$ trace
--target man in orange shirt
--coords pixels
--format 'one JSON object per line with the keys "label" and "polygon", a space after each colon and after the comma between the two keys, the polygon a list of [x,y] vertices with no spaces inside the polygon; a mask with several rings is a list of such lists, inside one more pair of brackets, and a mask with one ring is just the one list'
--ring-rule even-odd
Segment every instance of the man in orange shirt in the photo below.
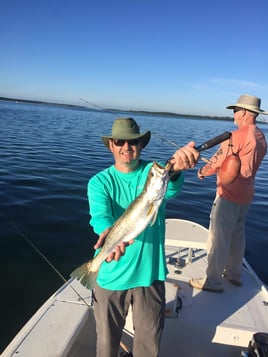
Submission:
{"label": "man in orange shirt", "polygon": [[[234,123],[238,126],[238,130],[233,131],[230,141],[226,141],[222,143],[219,149],[205,165],[198,172],[198,177],[202,179],[213,174],[217,174],[217,187],[216,196],[211,210],[208,240],[208,265],[205,278],[195,279],[190,279],[189,284],[194,288],[216,292],[223,292],[223,277],[236,286],[242,286],[241,276],[245,249],[245,223],[247,214],[254,196],[254,186],[255,176],[258,169],[267,150],[267,145],[264,134],[256,125],[256,119],[259,113],[268,114],[268,113],[260,109],[261,99],[250,95],[241,95],[236,104],[227,106],[226,109],[233,109],[234,113]],[[241,166],[237,176],[233,182],[223,182],[220,172],[220,168],[228,155],[235,155],[237,159],[241,161]]]}

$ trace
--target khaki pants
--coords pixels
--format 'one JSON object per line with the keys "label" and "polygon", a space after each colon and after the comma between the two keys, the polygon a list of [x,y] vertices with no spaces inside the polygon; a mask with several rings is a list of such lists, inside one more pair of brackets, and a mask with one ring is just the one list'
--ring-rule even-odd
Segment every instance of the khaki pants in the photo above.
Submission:
{"label": "khaki pants", "polygon": [[103,289],[97,286],[95,290],[95,295],[96,301],[94,305],[94,310],[96,323],[97,337],[97,357],[117,357],[119,346],[126,317],[131,303],[133,310],[133,323],[135,332],[134,336],[133,351],[134,357],[157,357],[159,352],[160,340],[164,326],[165,310],[165,286],[163,281],[156,281],[151,287],[140,287],[122,291],[114,291]]}
{"label": "khaki pants", "polygon": [[221,197],[217,196],[214,200],[210,216],[210,223],[208,239],[208,267],[206,272],[207,276],[207,286],[214,288],[223,288],[223,280],[222,275],[224,271],[229,278],[240,281],[242,272],[244,252],[245,252],[245,223],[250,204],[241,205],[229,201]]}

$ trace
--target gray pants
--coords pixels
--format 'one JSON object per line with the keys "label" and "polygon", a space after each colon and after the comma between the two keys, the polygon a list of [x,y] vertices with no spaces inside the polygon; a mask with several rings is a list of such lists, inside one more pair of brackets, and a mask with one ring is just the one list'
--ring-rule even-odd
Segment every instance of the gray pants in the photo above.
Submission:
{"label": "gray pants", "polygon": [[140,287],[122,291],[114,291],[103,289],[97,286],[95,290],[95,295],[96,301],[94,307],[97,335],[97,357],[116,357],[118,352],[126,317],[131,303],[133,312],[133,323],[135,332],[133,346],[133,353],[134,357],[157,357],[159,352],[160,342],[161,337],[164,326],[165,312],[165,286],[163,281],[156,281],[151,287]]}
{"label": "gray pants", "polygon": [[241,205],[229,201],[221,197],[216,197],[213,204],[210,217],[210,223],[208,239],[208,258],[207,279],[207,283],[210,287],[221,288],[223,287],[223,282],[222,277],[223,271],[230,278],[240,281],[241,277],[245,247],[245,223],[250,204]]}

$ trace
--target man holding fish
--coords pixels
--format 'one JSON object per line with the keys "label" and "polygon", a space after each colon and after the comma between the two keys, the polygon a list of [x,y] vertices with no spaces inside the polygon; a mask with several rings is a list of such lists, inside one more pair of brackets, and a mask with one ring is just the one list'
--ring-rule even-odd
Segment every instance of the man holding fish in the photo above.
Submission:
{"label": "man holding fish", "polygon": [[[142,134],[135,120],[131,118],[117,118],[113,124],[111,135],[103,136],[101,140],[114,157],[114,164],[91,178],[88,185],[88,195],[91,218],[90,222],[99,238],[94,248],[101,251],[84,269],[93,271],[96,279],[94,310],[95,314],[97,334],[97,357],[113,357],[117,355],[124,325],[129,306],[133,308],[133,322],[135,331],[133,353],[135,357],[158,357],[160,340],[164,325],[165,297],[165,281],[167,272],[164,247],[165,231],[165,204],[167,199],[174,198],[180,191],[184,180],[182,170],[193,168],[199,159],[199,152],[194,148],[195,143],[191,142],[177,150],[165,166],[142,160],[139,155],[149,142],[151,134],[149,130]],[[73,276],[81,275],[83,284],[90,288],[94,286],[94,282],[81,270]]]}

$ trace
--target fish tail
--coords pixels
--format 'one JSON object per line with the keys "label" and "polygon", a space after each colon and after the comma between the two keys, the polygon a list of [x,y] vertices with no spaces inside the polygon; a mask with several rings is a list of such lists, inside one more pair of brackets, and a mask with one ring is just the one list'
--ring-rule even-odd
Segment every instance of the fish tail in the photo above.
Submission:
{"label": "fish tail", "polygon": [[70,275],[71,277],[75,278],[80,281],[80,283],[86,287],[88,289],[92,289],[95,287],[96,283],[97,274],[98,272],[91,269],[92,264],[91,262],[87,262],[75,269]]}

